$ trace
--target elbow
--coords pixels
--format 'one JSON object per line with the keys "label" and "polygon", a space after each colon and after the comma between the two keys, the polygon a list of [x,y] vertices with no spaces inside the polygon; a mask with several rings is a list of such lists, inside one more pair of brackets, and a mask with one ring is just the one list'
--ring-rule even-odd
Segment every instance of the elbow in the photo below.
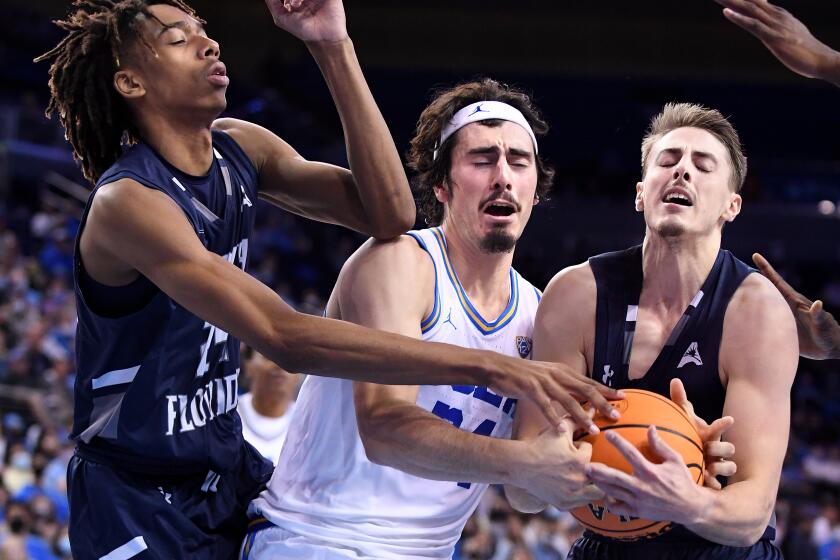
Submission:
{"label": "elbow", "polygon": [[749,547],[757,543],[763,534],[766,527],[762,526],[759,528],[750,530],[734,536],[726,543],[721,543],[729,546],[738,547]]}
{"label": "elbow", "polygon": [[383,443],[381,436],[382,430],[380,423],[368,417],[357,415],[357,424],[360,437],[366,457],[372,463],[381,466],[392,466],[388,460],[387,445]]}
{"label": "elbow", "polygon": [[375,220],[371,228],[370,235],[378,240],[389,240],[403,234],[414,226],[416,218],[416,208],[413,199],[405,201],[400,200],[395,205],[389,215],[379,220]]}

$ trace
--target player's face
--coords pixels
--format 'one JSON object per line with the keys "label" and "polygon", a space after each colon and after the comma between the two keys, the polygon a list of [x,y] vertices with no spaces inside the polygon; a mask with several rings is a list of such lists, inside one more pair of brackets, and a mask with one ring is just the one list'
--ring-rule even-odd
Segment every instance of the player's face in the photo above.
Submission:
{"label": "player's face", "polygon": [[246,363],[246,371],[251,380],[253,392],[259,392],[265,396],[276,398],[286,397],[294,394],[299,376],[287,371],[257,352],[254,352],[252,357]]}
{"label": "player's face", "polygon": [[445,206],[444,221],[448,228],[456,228],[464,238],[475,241],[484,252],[508,252],[513,249],[530,216],[534,202],[538,177],[533,144],[530,136],[520,125],[505,121],[500,126],[488,127],[478,122],[467,125],[457,132],[457,144],[453,147],[449,189],[436,188],[436,196]]}
{"label": "player's face", "polygon": [[220,49],[218,44],[208,37],[201,24],[194,18],[174,6],[159,4],[148,7],[149,11],[167,26],[163,26],[152,18],[148,18],[144,28],[145,38],[155,52],[151,52],[138,41],[133,47],[126,67],[143,90],[138,92],[144,106],[153,111],[181,116],[197,113],[218,115],[226,106],[225,92],[229,82],[224,65],[219,61]]}
{"label": "player's face", "polygon": [[720,229],[724,222],[734,220],[741,208],[741,197],[731,189],[732,163],[725,147],[713,134],[698,128],[687,127],[672,130],[652,146],[645,175],[642,182],[637,185],[636,205],[638,210],[643,210],[647,226],[653,231],[664,237],[674,238],[684,235],[703,235]]}

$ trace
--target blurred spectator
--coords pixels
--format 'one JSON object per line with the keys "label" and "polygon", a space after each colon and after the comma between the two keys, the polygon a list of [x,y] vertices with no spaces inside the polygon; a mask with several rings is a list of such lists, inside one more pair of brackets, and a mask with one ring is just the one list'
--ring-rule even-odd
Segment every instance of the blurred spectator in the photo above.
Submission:
{"label": "blurred spectator", "polygon": [[263,455],[276,464],[286,438],[300,381],[300,375],[290,373],[251,348],[246,346],[243,352],[243,373],[250,387],[249,392],[239,396],[237,409],[240,414],[244,438],[250,443]]}

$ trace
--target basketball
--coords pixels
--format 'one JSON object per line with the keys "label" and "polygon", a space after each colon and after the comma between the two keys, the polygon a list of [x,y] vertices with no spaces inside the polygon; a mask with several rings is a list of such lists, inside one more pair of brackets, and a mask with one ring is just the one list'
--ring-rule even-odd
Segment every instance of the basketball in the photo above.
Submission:
{"label": "basketball", "polygon": [[[602,463],[632,475],[632,467],[624,457],[605,437],[606,432],[614,430],[631,443],[650,461],[661,462],[659,458],[654,456],[648,446],[647,433],[649,426],[655,425],[662,440],[681,455],[698,485],[702,485],[704,466],[703,446],[700,437],[688,415],[675,403],[659,394],[642,390],[624,389],[627,398],[610,403],[622,413],[618,420],[611,420],[598,413],[594,419],[601,431],[597,436],[586,435],[578,439],[592,444],[592,462]],[[611,514],[601,500],[571,510],[572,515],[585,527],[603,536],[623,540],[634,540],[658,535],[668,530],[670,521],[655,521]]]}

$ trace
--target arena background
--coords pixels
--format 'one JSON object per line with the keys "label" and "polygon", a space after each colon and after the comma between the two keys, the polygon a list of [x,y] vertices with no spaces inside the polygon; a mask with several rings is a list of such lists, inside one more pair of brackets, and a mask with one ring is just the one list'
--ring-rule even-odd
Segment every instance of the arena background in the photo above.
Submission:
{"label": "arena background", "polygon": [[[558,269],[603,251],[621,248],[641,241],[644,224],[631,205],[639,172],[639,144],[649,118],[667,101],[692,101],[715,107],[731,118],[741,135],[750,163],[742,215],[724,231],[724,246],[746,261],[754,250],[763,252],[794,285],[835,312],[840,311],[840,138],[840,91],[827,84],[800,78],[783,67],[758,41],[725,20],[712,0],[605,2],[462,0],[392,1],[350,0],[346,6],[349,30],[369,82],[401,152],[405,151],[417,117],[434,88],[485,75],[518,85],[532,93],[553,127],[540,149],[558,170],[553,197],[538,206],[517,251],[514,266],[541,288]],[[26,537],[32,558],[65,557],[67,511],[63,485],[64,465],[73,447],[65,440],[72,411],[74,309],[70,273],[72,242],[88,187],[73,162],[59,126],[42,117],[47,98],[47,65],[30,62],[61,38],[50,20],[65,15],[69,2],[4,0],[0,29],[0,451],[0,543]],[[231,81],[226,114],[262,123],[295,146],[305,157],[346,165],[340,123],[318,69],[301,43],[274,27],[262,1],[195,1],[191,3],[208,22],[207,33],[219,42]],[[793,393],[792,434],[777,507],[781,543],[790,559],[840,558],[840,381],[836,363],[802,360]],[[252,246],[250,271],[302,310],[319,314],[342,263],[364,239],[351,232],[298,219],[279,210],[263,208]],[[577,529],[565,515],[518,516],[491,492],[466,530],[458,555],[463,558],[559,558]],[[782,3],[826,43],[840,49],[840,2],[801,0]],[[9,517],[25,517],[25,528],[9,526]]]}

